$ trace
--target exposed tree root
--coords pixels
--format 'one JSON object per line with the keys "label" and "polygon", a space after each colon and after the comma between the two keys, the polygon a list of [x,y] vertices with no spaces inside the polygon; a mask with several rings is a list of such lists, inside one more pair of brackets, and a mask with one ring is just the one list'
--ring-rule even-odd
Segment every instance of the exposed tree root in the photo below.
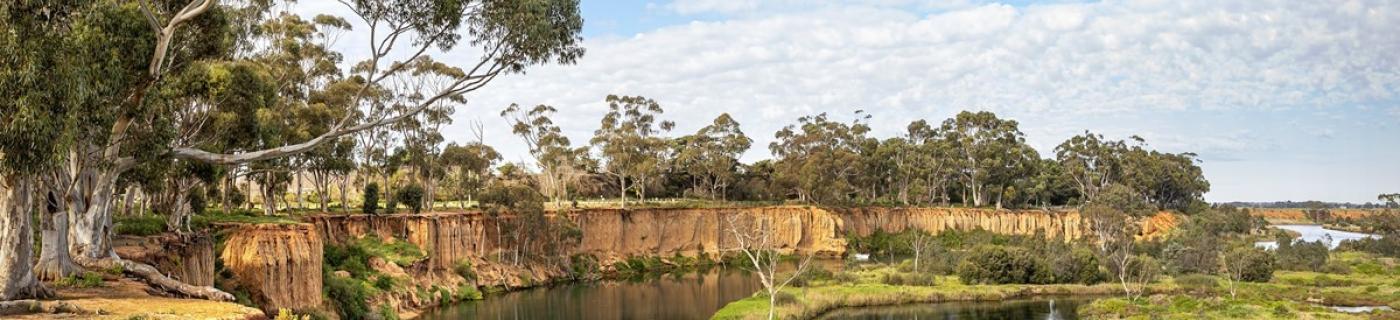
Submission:
{"label": "exposed tree root", "polygon": [[88,310],[84,310],[66,302],[47,302],[35,300],[14,300],[10,301],[0,301],[0,316],[6,316],[43,313],[54,314],[62,313],[71,314],[97,314]]}
{"label": "exposed tree root", "polygon": [[217,301],[233,301],[234,297],[230,294],[217,289],[211,286],[194,286],[173,279],[164,275],[152,266],[138,262],[122,259],[114,255],[109,258],[94,259],[78,255],[73,258],[79,265],[92,270],[111,270],[118,267],[126,274],[134,276],[140,280],[156,289],[179,296]]}

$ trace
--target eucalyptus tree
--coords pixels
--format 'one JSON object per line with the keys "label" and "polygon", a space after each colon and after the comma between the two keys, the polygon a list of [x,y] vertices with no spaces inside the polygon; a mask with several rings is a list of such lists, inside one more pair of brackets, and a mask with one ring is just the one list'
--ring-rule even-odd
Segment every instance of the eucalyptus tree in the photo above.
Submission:
{"label": "eucalyptus tree", "polygon": [[740,124],[725,112],[719,116],[709,125],[700,129],[695,133],[677,139],[674,161],[678,169],[699,180],[692,187],[713,199],[718,198],[727,200],[728,189],[737,178],[740,165],[739,158],[752,145],[752,139],[746,136],[740,128]]}
{"label": "eucalyptus tree", "polygon": [[493,148],[480,142],[473,142],[462,145],[450,143],[444,148],[441,157],[442,165],[448,168],[448,179],[453,198],[459,200],[467,200],[459,202],[462,209],[466,209],[466,203],[479,197],[491,174],[491,168],[501,159],[501,155]]}
{"label": "eucalyptus tree", "polygon": [[[111,199],[119,176],[141,163],[173,158],[227,166],[296,155],[344,136],[387,125],[415,115],[439,101],[478,90],[500,75],[522,72],[528,66],[547,63],[571,63],[583,54],[578,35],[581,25],[576,1],[485,2],[423,1],[345,2],[369,27],[369,58],[355,64],[354,72],[362,85],[350,101],[356,106],[386,79],[410,72],[404,63],[426,55],[429,49],[452,50],[461,42],[482,50],[459,78],[403,109],[384,113],[355,112],[341,119],[324,133],[297,143],[233,152],[175,141],[169,110],[190,107],[190,102],[165,99],[158,93],[169,85],[167,74],[177,74],[200,61],[247,60],[233,55],[229,39],[236,43],[240,28],[228,24],[252,19],[259,11],[220,5],[214,0],[194,0],[188,3],[26,2],[0,4],[0,34],[7,38],[1,46],[6,80],[17,82],[3,87],[6,104],[6,143],[26,148],[36,145],[54,146],[33,151],[3,150],[6,163],[35,162],[25,169],[56,167],[65,158],[81,158],[78,166],[70,166],[77,196],[64,198],[74,217],[70,226],[70,248],[76,262],[87,269],[119,268],[152,284],[156,288],[195,297],[230,300],[232,296],[211,287],[195,287],[172,280],[147,265],[118,258],[111,246]],[[0,290],[0,297],[11,298],[34,294],[27,238],[1,235],[0,272],[6,275],[1,286],[16,290]],[[22,190],[25,196],[8,198],[10,203],[28,203],[33,184],[29,174],[6,170],[0,195]],[[30,227],[27,211],[19,217],[10,209],[4,221],[14,223],[7,231],[24,232]],[[196,104],[216,105],[227,101],[197,97]],[[257,1],[237,5],[267,5]]]}
{"label": "eucalyptus tree", "polygon": [[1205,178],[1194,153],[1168,153],[1136,147],[1126,154],[1123,183],[1135,189],[1158,208],[1183,210],[1202,201],[1202,195],[1210,189],[1209,183]]}
{"label": "eucalyptus tree", "polygon": [[950,157],[952,149],[943,137],[943,133],[923,119],[911,122],[907,127],[904,137],[913,148],[912,152],[903,153],[900,166],[909,175],[913,176],[918,186],[922,188],[926,203],[932,203],[936,200],[941,200],[945,205],[948,200],[948,182],[954,178],[953,161]]}
{"label": "eucalyptus tree", "polygon": [[626,207],[628,189],[635,189],[640,199],[645,202],[647,183],[659,174],[662,160],[667,148],[667,139],[658,135],[671,131],[675,122],[667,121],[657,121],[656,117],[664,113],[663,108],[654,100],[639,96],[626,96],[608,95],[605,100],[609,107],[593,137],[590,141],[598,151],[604,163],[601,170],[617,180],[622,209]]}
{"label": "eucalyptus tree", "polygon": [[587,160],[587,147],[572,148],[570,139],[563,134],[559,126],[555,124],[551,118],[557,110],[552,106],[538,105],[526,111],[517,104],[512,104],[500,112],[500,116],[506,119],[512,127],[512,132],[521,138],[525,143],[529,153],[535,160],[540,172],[537,182],[540,191],[555,203],[569,197],[571,185],[584,174],[582,168]]}
{"label": "eucalyptus tree", "polygon": [[1073,181],[1080,195],[1086,199],[1095,198],[1100,190],[1115,182],[1119,181],[1123,173],[1123,157],[1128,148],[1124,141],[1115,141],[1104,139],[1103,135],[1087,132],[1083,134],[1069,138],[1055,148],[1056,158],[1063,169],[1063,173]]}
{"label": "eucalyptus tree", "polygon": [[952,150],[950,160],[954,161],[957,174],[965,187],[965,191],[973,201],[972,205],[983,206],[988,203],[989,190],[996,192],[999,207],[1004,189],[1015,178],[1023,174],[1028,162],[1039,157],[1034,155],[1034,150],[1025,144],[1024,134],[1020,132],[1016,121],[1000,119],[994,113],[985,111],[975,112],[963,111],[954,117],[944,121],[940,129],[944,140]]}
{"label": "eucalyptus tree", "polygon": [[784,184],[797,194],[798,199],[805,202],[825,203],[848,200],[847,196],[857,188],[851,182],[853,177],[860,173],[862,157],[858,150],[871,128],[864,122],[870,118],[862,111],[857,111],[855,120],[848,124],[829,120],[825,113],[800,117],[797,125],[788,125],[775,134],[776,141],[770,143],[769,149],[777,159],[774,164],[777,183]]}

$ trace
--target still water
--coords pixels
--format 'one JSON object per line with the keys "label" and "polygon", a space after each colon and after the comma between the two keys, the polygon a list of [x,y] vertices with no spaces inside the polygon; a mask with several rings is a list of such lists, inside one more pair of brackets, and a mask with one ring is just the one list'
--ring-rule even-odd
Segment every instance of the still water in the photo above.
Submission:
{"label": "still water", "polygon": [[1089,303],[1092,299],[1082,298],[1047,298],[984,302],[953,302],[874,307],[848,308],[835,310],[819,318],[825,320],[892,320],[901,319],[918,320],[951,319],[973,320],[982,319],[1025,319],[1048,320],[1067,320],[1078,319],[1077,309],[1081,305]]}
{"label": "still water", "polygon": [[[1377,237],[1376,235],[1328,229],[1326,229],[1319,225],[1274,225],[1273,227],[1297,232],[1301,235],[1294,241],[1304,241],[1309,242],[1322,241],[1331,249],[1335,249],[1342,241],[1351,240],[1355,240],[1370,237]],[[1259,241],[1255,245],[1262,248],[1271,249],[1277,248],[1277,241]]]}
{"label": "still water", "polygon": [[531,319],[705,319],[730,302],[747,297],[762,289],[755,274],[739,270],[715,268],[707,272],[655,277],[634,281],[610,281],[567,283],[552,287],[531,289],[488,296],[485,300],[464,302],[424,313],[419,319],[477,319],[500,320]]}

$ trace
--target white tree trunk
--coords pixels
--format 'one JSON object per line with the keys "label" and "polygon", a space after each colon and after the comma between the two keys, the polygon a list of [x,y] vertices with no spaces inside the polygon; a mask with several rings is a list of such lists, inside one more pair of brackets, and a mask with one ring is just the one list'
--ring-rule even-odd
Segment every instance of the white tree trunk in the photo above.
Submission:
{"label": "white tree trunk", "polygon": [[33,262],[33,244],[31,218],[33,205],[31,201],[33,195],[32,182],[25,178],[8,177],[0,177],[0,301],[33,298],[44,298],[52,296],[52,292],[41,284],[32,272]]}
{"label": "white tree trunk", "polygon": [[41,221],[41,252],[34,271],[39,279],[51,281],[78,274],[81,270],[73,261],[69,253],[69,215],[62,199],[68,195],[59,193],[64,190],[58,185],[49,185],[44,192],[40,193],[40,204],[34,207],[42,208],[40,217]]}

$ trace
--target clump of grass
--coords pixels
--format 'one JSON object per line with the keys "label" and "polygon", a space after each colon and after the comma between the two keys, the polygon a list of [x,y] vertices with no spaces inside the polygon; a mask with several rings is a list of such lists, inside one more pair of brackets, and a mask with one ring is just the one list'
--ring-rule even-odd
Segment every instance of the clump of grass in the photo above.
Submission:
{"label": "clump of grass", "polygon": [[165,220],[162,216],[152,215],[145,215],[143,216],[123,216],[114,218],[114,232],[121,235],[144,236],[149,236],[167,232],[167,225]]}
{"label": "clump of grass", "polygon": [[93,288],[102,286],[104,281],[103,277],[100,273],[88,271],[78,275],[72,275],[59,279],[53,283],[58,287],[81,288]]}

